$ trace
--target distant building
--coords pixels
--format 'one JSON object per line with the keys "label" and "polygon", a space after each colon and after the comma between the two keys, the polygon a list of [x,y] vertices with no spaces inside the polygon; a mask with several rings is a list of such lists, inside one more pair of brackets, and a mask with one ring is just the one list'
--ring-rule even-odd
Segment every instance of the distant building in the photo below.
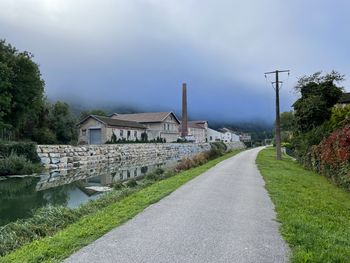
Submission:
{"label": "distant building", "polygon": [[79,131],[79,144],[103,144],[112,139],[112,135],[114,134],[116,140],[125,140],[130,141],[141,140],[141,134],[147,131],[147,127],[137,122],[133,121],[120,120],[102,116],[93,115],[89,115],[78,123]]}
{"label": "distant building", "polygon": [[173,112],[148,112],[146,113],[124,114],[115,113],[110,117],[113,119],[123,120],[127,121],[136,122],[145,126],[147,129],[148,140],[154,140],[152,139],[162,138],[166,140],[166,142],[173,142],[178,140],[179,134],[179,128],[180,122],[176,116]]}
{"label": "distant building", "polygon": [[239,142],[240,140],[240,139],[239,135],[238,135],[230,129],[226,128],[223,128],[219,130],[224,134],[223,141],[226,142]]}
{"label": "distant building", "polygon": [[224,134],[220,132],[210,128],[208,128],[207,131],[207,141],[210,142],[220,141],[224,141]]}
{"label": "distant building", "polygon": [[[195,142],[198,143],[206,142],[208,141],[207,136],[208,122],[206,121],[188,121],[187,125],[188,129],[188,136],[192,136],[193,137]],[[182,126],[180,123],[179,131],[181,131],[182,130]]]}

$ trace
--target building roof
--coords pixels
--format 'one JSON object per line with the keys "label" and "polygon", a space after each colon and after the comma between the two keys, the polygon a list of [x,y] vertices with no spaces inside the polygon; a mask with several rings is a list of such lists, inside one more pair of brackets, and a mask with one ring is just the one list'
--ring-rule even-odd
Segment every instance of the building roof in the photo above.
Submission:
{"label": "building roof", "polygon": [[191,128],[205,129],[205,125],[206,121],[188,121],[188,127]]}
{"label": "building roof", "polygon": [[118,119],[122,120],[133,121],[141,123],[152,123],[161,122],[165,120],[169,115],[173,115],[174,119],[179,123],[180,123],[176,116],[173,112],[147,112],[145,113],[123,114],[114,113],[112,116],[113,119]]}
{"label": "building roof", "polygon": [[84,119],[77,124],[80,124],[84,122],[89,118],[93,118],[109,126],[116,127],[128,127],[133,128],[146,129],[146,128],[143,124],[133,121],[122,120],[118,119],[114,119],[109,117],[94,115],[89,115]]}
{"label": "building roof", "polygon": [[339,103],[344,104],[349,104],[350,102],[350,92],[346,92],[348,93],[343,93],[340,99],[339,98]]}

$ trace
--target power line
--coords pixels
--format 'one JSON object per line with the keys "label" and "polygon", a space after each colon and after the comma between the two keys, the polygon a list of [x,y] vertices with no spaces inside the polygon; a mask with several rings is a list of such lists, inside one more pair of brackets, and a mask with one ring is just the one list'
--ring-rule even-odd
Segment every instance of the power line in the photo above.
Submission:
{"label": "power line", "polygon": [[279,96],[280,84],[282,85],[283,82],[279,80],[279,73],[286,73],[290,74],[290,70],[276,70],[274,71],[263,73],[265,74],[265,78],[267,78],[267,75],[271,74],[275,74],[275,81],[270,83],[273,84],[271,85],[275,84],[276,102],[276,113],[275,132],[276,154],[276,159],[281,161],[281,142],[280,123],[280,115]]}

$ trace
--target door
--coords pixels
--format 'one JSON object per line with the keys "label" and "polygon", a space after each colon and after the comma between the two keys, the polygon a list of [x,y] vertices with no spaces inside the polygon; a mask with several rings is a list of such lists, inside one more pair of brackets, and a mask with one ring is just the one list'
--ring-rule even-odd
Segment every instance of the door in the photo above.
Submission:
{"label": "door", "polygon": [[90,133],[90,137],[89,135],[90,140],[89,144],[101,144],[101,129],[90,129],[89,131]]}

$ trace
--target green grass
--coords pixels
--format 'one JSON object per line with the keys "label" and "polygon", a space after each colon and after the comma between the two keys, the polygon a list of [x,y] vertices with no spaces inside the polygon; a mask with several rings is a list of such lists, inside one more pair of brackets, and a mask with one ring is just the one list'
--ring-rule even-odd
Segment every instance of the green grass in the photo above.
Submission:
{"label": "green grass", "polygon": [[350,262],[350,193],[343,190],[330,183],[326,178],[313,172],[305,170],[301,166],[291,159],[285,156],[283,161],[275,161],[274,149],[269,148],[260,152],[257,159],[258,166],[265,180],[267,189],[276,208],[277,218],[281,225],[280,230],[284,238],[289,244],[292,251],[291,262]]}
{"label": "green grass", "polygon": [[175,190],[182,185],[214,166],[218,163],[240,152],[238,149],[203,165],[180,173],[165,180],[159,181],[108,206],[90,215],[84,216],[77,222],[58,232],[52,236],[43,238],[32,242],[24,246],[5,256],[0,258],[0,262],[19,262],[23,263],[28,262],[59,262],[81,248],[89,244],[109,231],[130,219],[142,211],[150,205],[158,201]]}

